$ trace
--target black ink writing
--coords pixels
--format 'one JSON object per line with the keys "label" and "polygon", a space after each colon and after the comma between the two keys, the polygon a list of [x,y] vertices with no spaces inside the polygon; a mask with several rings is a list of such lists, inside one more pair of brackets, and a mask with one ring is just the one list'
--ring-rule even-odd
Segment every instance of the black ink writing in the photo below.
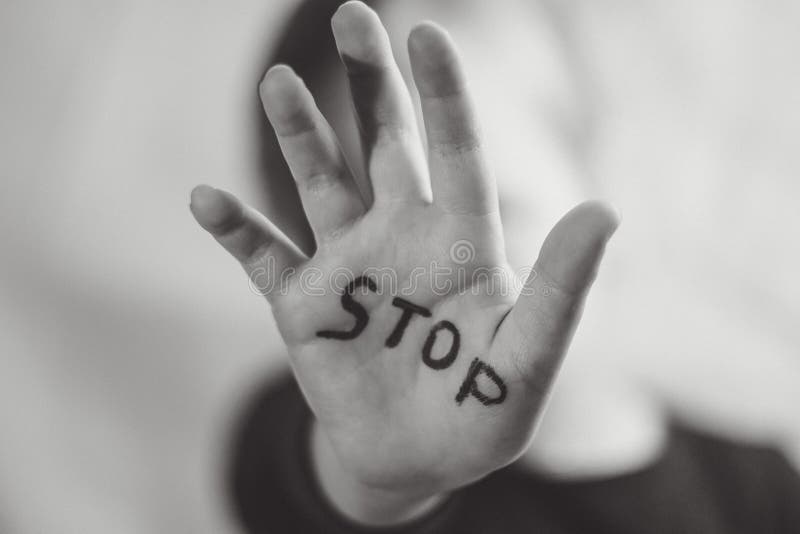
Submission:
{"label": "black ink writing", "polygon": [[499,330],[503,323],[510,313],[512,309],[509,309],[509,310],[505,312],[499,321],[495,328],[492,336],[492,340],[494,339],[499,331]]}
{"label": "black ink writing", "polygon": [[[476,357],[471,363],[466,377],[455,399],[457,404],[461,405],[467,396],[472,395],[484,405],[498,404],[503,402],[506,398],[507,390],[503,381],[491,366]],[[479,374],[483,374],[488,378],[497,386],[499,392],[495,397],[490,397],[479,389],[477,381]]]}
{"label": "black ink writing", "polygon": [[[452,322],[444,320],[439,322],[432,327],[423,347],[422,352],[422,358],[424,363],[429,367],[436,370],[446,369],[456,360],[460,346],[460,333]],[[452,335],[452,339],[450,348],[444,356],[438,359],[432,358],[431,353],[440,330],[448,330]]]}
{"label": "black ink writing", "polygon": [[348,340],[353,339],[361,334],[368,324],[369,318],[366,308],[354,300],[353,295],[356,289],[364,285],[372,292],[377,292],[377,286],[373,279],[366,276],[362,276],[353,280],[348,286],[342,295],[341,300],[342,308],[354,316],[355,323],[352,329],[347,331],[325,330],[318,331],[316,334],[318,337],[343,340]]}
{"label": "black ink writing", "polygon": [[390,348],[395,347],[400,343],[405,330],[409,324],[412,316],[415,313],[427,318],[431,316],[430,310],[421,306],[412,303],[396,296],[392,301],[392,305],[403,310],[401,317],[390,335],[386,340],[385,345]]}
{"label": "black ink writing", "polygon": [[[474,358],[455,398],[456,403],[460,406],[470,395],[486,406],[503,403],[507,395],[507,387],[493,367],[478,358]],[[443,370],[449,368],[457,359],[461,345],[461,335],[456,325],[447,320],[441,320],[431,328],[422,348],[422,361],[428,367],[434,370]],[[342,340],[355,339],[365,330],[369,322],[369,315],[366,308],[353,298],[357,289],[363,286],[374,294],[378,292],[376,281],[368,276],[360,276],[349,283],[341,298],[341,307],[355,318],[355,322],[351,330],[321,330],[315,333],[318,337]],[[385,343],[386,347],[393,348],[398,346],[414,315],[430,318],[432,314],[429,309],[396,296],[392,301],[393,306],[402,310],[400,317]],[[442,330],[448,331],[451,337],[449,349],[440,357],[433,357],[434,348]],[[486,386],[486,379],[492,383],[497,391],[491,394],[481,390],[479,379],[482,375],[486,378],[482,383]],[[506,313],[494,329],[495,336],[507,314]]]}

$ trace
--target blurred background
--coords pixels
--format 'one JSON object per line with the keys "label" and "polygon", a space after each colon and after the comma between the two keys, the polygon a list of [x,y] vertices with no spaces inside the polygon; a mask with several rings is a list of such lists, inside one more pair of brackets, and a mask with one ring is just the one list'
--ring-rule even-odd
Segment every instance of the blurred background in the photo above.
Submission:
{"label": "blurred background", "polygon": [[[239,532],[224,495],[226,448],[238,411],[258,382],[285,364],[267,304],[250,292],[243,273],[194,222],[188,210],[189,191],[198,182],[223,187],[265,208],[256,87],[281,26],[298,3],[294,0],[205,2],[128,0],[5,0],[0,6],[0,250],[0,532],[15,533]],[[512,52],[542,64],[542,76],[530,83],[570,98],[537,101],[543,114],[579,113],[592,132],[560,130],[579,150],[592,178],[584,196],[602,195],[621,207],[624,221],[574,346],[577,353],[601,352],[685,419],[737,439],[774,442],[800,463],[800,282],[800,184],[800,61],[800,4],[787,0],[721,2],[717,0],[539,0],[527,18],[548,49]],[[473,1],[431,0],[436,11],[395,14],[396,54],[404,55],[403,39],[412,22],[429,16],[449,27],[469,58],[481,53],[481,37],[490,40],[511,22],[499,15],[480,31],[459,26],[458,19]],[[511,145],[497,161],[525,164],[526,147]],[[513,88],[514,65],[500,61],[501,82]],[[480,114],[499,116],[478,89]],[[512,15],[521,3],[511,0],[491,5]],[[564,193],[554,204],[557,213],[572,195]]]}

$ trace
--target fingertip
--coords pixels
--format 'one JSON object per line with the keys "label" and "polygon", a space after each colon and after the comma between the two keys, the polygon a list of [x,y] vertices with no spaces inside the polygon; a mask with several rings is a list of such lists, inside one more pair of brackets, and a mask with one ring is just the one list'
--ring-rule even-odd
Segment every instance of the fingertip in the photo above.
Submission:
{"label": "fingertip", "polygon": [[418,24],[411,30],[408,40],[408,51],[417,87],[423,96],[446,96],[462,91],[465,82],[455,44],[447,31],[433,21],[425,21]]}
{"label": "fingertip", "polygon": [[543,243],[537,262],[557,286],[569,294],[578,295],[584,294],[595,279],[608,242],[620,224],[619,212],[607,202],[593,200],[581,203],[566,214],[553,228]]}
{"label": "fingertip", "polygon": [[276,64],[267,70],[259,85],[259,94],[264,101],[269,100],[280,100],[291,94],[295,91],[300,80],[291,67],[285,64]]}
{"label": "fingertip", "polygon": [[342,3],[335,12],[334,16],[345,16],[350,13],[374,13],[374,11],[361,0],[349,0]]}
{"label": "fingertip", "polygon": [[364,21],[369,21],[374,18],[378,18],[377,13],[363,2],[358,0],[349,0],[338,7],[331,19],[331,25],[335,32],[338,30],[352,29],[352,25],[363,24]]}
{"label": "fingertip", "polygon": [[388,35],[382,25],[376,12],[362,2],[355,0],[351,0],[341,5],[331,18],[331,25],[338,50],[348,70],[358,68],[360,63],[373,64],[383,64],[390,60],[388,51],[390,48]]}
{"label": "fingertip", "polygon": [[598,232],[605,237],[606,242],[613,235],[621,224],[622,218],[618,209],[610,203],[599,200],[590,200],[582,203],[572,210],[575,216],[579,216],[585,221],[584,224]]}
{"label": "fingertip", "polygon": [[269,69],[259,85],[259,92],[265,113],[273,127],[279,135],[290,135],[310,130],[315,126],[313,98],[300,77],[296,74],[292,68],[284,64],[277,64]]}
{"label": "fingertip", "polygon": [[206,230],[214,234],[224,233],[241,219],[242,213],[241,203],[231,194],[204,184],[195,187],[191,192],[190,209],[198,223]]}
{"label": "fingertip", "polygon": [[200,184],[193,188],[190,194],[190,207],[194,209],[199,206],[204,204],[207,198],[212,195],[215,190],[214,188],[206,184]]}
{"label": "fingertip", "polygon": [[429,20],[425,20],[416,24],[410,32],[408,40],[409,50],[417,53],[437,48],[441,49],[446,47],[451,40],[448,32],[442,27],[433,21]]}

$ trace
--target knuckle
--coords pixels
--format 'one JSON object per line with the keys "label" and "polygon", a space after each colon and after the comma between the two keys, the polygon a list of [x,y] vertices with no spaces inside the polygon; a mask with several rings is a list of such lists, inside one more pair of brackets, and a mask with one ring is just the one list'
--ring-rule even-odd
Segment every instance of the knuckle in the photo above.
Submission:
{"label": "knuckle", "polygon": [[326,171],[314,172],[305,177],[302,181],[302,186],[305,191],[314,194],[318,194],[327,190],[341,182],[341,173],[336,171],[324,170]]}

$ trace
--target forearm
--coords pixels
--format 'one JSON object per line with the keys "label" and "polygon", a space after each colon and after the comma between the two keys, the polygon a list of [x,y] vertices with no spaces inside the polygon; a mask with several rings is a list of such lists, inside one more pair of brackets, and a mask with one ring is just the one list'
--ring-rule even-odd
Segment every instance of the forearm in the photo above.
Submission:
{"label": "forearm", "polygon": [[367,526],[386,526],[406,523],[422,517],[436,508],[445,499],[443,494],[413,494],[401,491],[390,491],[367,486],[353,477],[341,464],[324,432],[320,428],[315,420],[310,430],[312,467],[323,494],[337,511],[352,521]]}

